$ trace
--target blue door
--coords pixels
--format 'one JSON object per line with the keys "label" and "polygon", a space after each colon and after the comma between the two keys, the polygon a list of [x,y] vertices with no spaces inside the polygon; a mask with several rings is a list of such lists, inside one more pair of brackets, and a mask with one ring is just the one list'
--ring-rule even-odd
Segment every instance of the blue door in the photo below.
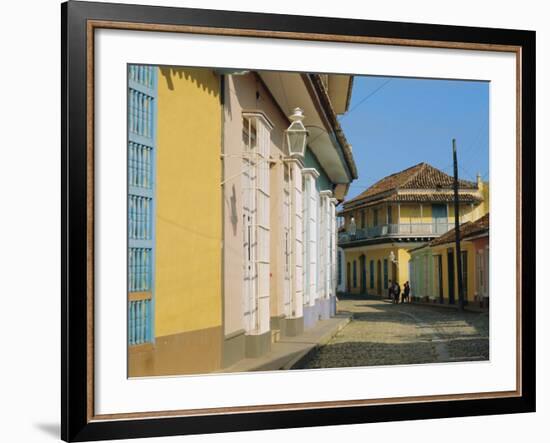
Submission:
{"label": "blue door", "polygon": [[434,229],[433,233],[439,235],[447,232],[448,228],[448,223],[447,204],[432,204],[432,217],[433,229]]}

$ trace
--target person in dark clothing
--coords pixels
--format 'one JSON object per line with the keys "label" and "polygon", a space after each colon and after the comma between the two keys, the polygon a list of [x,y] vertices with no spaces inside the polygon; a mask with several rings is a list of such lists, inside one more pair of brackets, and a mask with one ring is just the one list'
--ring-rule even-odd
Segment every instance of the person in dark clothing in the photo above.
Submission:
{"label": "person in dark clothing", "polygon": [[392,280],[389,280],[388,291],[388,299],[394,300],[393,299],[393,284]]}
{"label": "person in dark clothing", "polygon": [[394,285],[394,289],[395,303],[398,304],[400,299],[401,289],[401,288],[398,282],[395,282]]}
{"label": "person in dark clothing", "polygon": [[410,303],[410,286],[408,281],[406,281],[404,285],[403,292],[403,302]]}

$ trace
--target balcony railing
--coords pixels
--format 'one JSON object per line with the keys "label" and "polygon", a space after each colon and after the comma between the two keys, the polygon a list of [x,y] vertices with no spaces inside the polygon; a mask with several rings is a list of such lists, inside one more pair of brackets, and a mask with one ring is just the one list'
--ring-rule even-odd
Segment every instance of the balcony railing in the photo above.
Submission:
{"label": "balcony railing", "polygon": [[445,233],[454,228],[454,223],[439,222],[437,223],[412,223],[390,224],[380,225],[368,228],[356,229],[355,235],[348,230],[339,234],[339,242],[344,243],[362,240],[389,237],[416,237],[421,236],[436,237]]}

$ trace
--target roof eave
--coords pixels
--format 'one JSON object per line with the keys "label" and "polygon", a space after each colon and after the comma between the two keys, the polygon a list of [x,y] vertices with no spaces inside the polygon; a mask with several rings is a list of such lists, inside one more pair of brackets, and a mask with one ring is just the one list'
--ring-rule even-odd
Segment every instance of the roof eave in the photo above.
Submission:
{"label": "roof eave", "polygon": [[319,99],[319,103],[320,103],[337,142],[338,147],[344,158],[346,167],[349,173],[350,181],[358,178],[357,167],[352,153],[351,148],[339,123],[337,117],[326,90],[319,75],[317,74],[303,74],[304,81],[309,81]]}

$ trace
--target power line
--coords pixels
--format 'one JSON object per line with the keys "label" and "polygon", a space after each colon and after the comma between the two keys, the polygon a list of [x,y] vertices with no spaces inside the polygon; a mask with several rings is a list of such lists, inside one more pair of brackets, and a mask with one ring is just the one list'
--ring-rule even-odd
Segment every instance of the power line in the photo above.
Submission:
{"label": "power line", "polygon": [[[340,122],[351,114],[356,108],[362,104],[367,100],[374,95],[384,87],[392,80],[394,79],[390,78],[385,82],[370,93],[352,108],[346,112],[343,116],[339,117]],[[310,144],[322,135],[323,135],[323,132],[322,132],[316,136],[311,140],[308,141],[308,144]]]}
{"label": "power line", "polygon": [[465,149],[461,156],[461,161],[464,165],[470,162],[472,158],[471,159],[471,154],[475,152],[473,148],[477,146],[481,140],[481,136],[484,131],[485,125],[482,125],[476,137],[472,143]]}
{"label": "power line", "polygon": [[472,172],[468,170],[463,166],[459,164],[459,168],[466,174],[466,176],[471,178],[473,182],[474,181],[475,181],[477,174],[470,173]]}
{"label": "power line", "polygon": [[394,79],[390,78],[361,100],[345,114],[339,119],[341,120],[349,116],[354,110],[378,92],[390,82]]}

